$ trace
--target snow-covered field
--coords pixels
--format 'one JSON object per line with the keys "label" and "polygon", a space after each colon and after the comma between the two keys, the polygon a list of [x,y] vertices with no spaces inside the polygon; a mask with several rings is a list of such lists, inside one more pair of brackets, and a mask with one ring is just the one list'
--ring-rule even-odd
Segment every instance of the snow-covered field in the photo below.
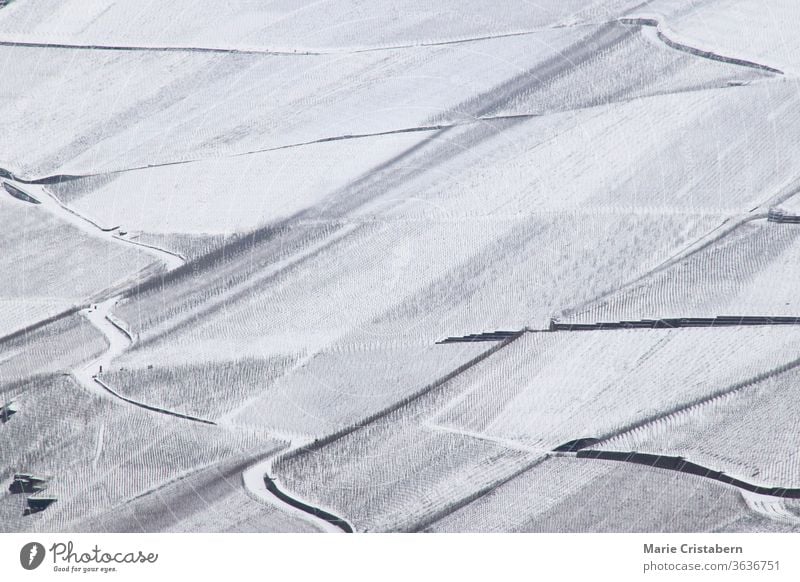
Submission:
{"label": "snow-covered field", "polygon": [[682,0],[656,0],[633,10],[630,15],[652,15],[662,20],[666,26],[688,44],[716,51],[721,54],[734,55],[769,65],[795,75],[800,71],[800,41],[796,35],[797,7],[793,2],[773,2],[766,4],[757,0],[716,0],[705,2],[686,2]]}
{"label": "snow-covered field", "polygon": [[161,486],[193,470],[245,453],[278,451],[281,446],[280,442],[256,431],[232,431],[157,415],[129,407],[118,406],[110,400],[87,394],[69,376],[35,376],[14,391],[21,411],[3,426],[4,447],[15,454],[3,456],[0,475],[6,483],[15,472],[35,473],[51,479],[46,494],[58,496],[59,502],[45,512],[26,517],[21,514],[22,496],[4,493],[0,501],[0,523],[3,530],[33,529],[49,531],[71,530],[73,521],[81,520]]}
{"label": "snow-covered field", "polygon": [[578,322],[615,321],[637,319],[675,317],[713,317],[719,315],[762,316],[796,316],[800,314],[800,261],[800,225],[770,222],[763,218],[742,225],[694,254],[675,262],[655,275],[634,283],[618,293],[566,312],[565,320]]}
{"label": "snow-covered field", "polygon": [[114,507],[70,524],[70,529],[81,532],[117,532],[126,533],[146,531],[189,532],[214,530],[224,532],[317,532],[321,529],[314,523],[262,503],[250,496],[241,486],[241,472],[253,463],[254,457],[233,455],[229,460],[198,469],[173,481],[146,492],[131,500],[121,507]]}
{"label": "snow-covered field", "polygon": [[[551,320],[566,323],[719,316],[800,316],[800,224],[775,219],[800,214],[798,7],[790,0],[637,0],[381,1],[17,0],[0,4],[0,397],[17,411],[0,425],[0,531],[622,531],[782,531],[800,527],[798,503],[749,493],[729,483],[650,467],[552,452],[574,438],[600,437],[593,449],[678,456],[758,485],[800,488],[794,400],[799,325],[573,331],[550,329]],[[23,517],[24,496],[6,491],[14,473],[39,473],[58,502],[39,513]],[[498,330],[480,342],[437,342]]]}
{"label": "snow-covered field", "polygon": [[[546,451],[514,446],[432,428],[427,424],[430,413],[452,397],[457,387],[451,381],[430,387],[396,410],[388,410],[355,430],[319,447],[315,445],[300,453],[279,458],[275,470],[288,488],[310,502],[347,516],[356,531],[419,531],[442,515],[465,503],[480,491],[490,489],[543,460]],[[324,488],[314,485],[325,482]]]}
{"label": "snow-covered field", "polygon": [[775,374],[757,383],[744,386],[734,392],[632,431],[624,433],[604,443],[601,448],[613,450],[633,450],[657,454],[682,455],[692,461],[747,481],[767,486],[800,487],[800,470],[797,457],[800,449],[797,406],[798,371],[793,367],[790,371]]}
{"label": "snow-covered field", "polygon": [[729,387],[758,376],[761,372],[776,369],[796,359],[800,328],[749,327],[737,328],[538,333],[528,334],[493,358],[491,370],[476,368],[455,381],[462,384],[462,395],[445,406],[433,420],[435,424],[551,450],[570,440],[587,437],[607,437],[647,419],[723,392]]}
{"label": "snow-covered field", "polygon": [[[117,312],[141,337],[144,344],[151,341],[154,351],[168,349],[177,359],[184,346],[218,346],[217,353],[251,353],[256,350],[317,349],[337,341],[343,344],[406,343],[428,345],[444,337],[494,329],[519,329],[527,325],[542,325],[564,305],[576,304],[613,290],[653,268],[721,223],[719,216],[699,216],[560,213],[551,212],[527,217],[461,219],[444,215],[438,219],[390,214],[377,219],[328,224],[326,230],[298,228],[262,235],[266,238],[248,254],[233,254],[198,287],[197,276],[183,276],[168,287],[133,296],[118,306]],[[409,201],[407,213],[437,213],[437,208]],[[314,241],[302,254],[293,251],[299,239]],[[302,308],[320,297],[327,299],[311,311]],[[587,243],[602,240],[602,247]]]}
{"label": "snow-covered field", "polygon": [[0,338],[81,305],[107,290],[136,279],[144,269],[156,264],[151,256],[134,248],[105,239],[88,227],[82,230],[46,208],[44,203],[35,204],[14,198],[0,184],[0,242],[3,252],[0,256]]}
{"label": "snow-covered field", "polygon": [[0,360],[0,371],[3,381],[1,389],[7,398],[13,397],[13,386],[31,377],[60,372],[65,372],[84,361],[89,361],[105,351],[106,344],[102,335],[84,318],[77,314],[60,318],[37,328],[3,341],[3,351]]}
{"label": "snow-covered field", "polygon": [[33,4],[17,3],[0,16],[0,30],[5,35],[48,42],[68,42],[76,44],[167,46],[194,46],[282,48],[301,52],[306,49],[350,49],[445,42],[464,39],[497,36],[562,26],[589,23],[612,19],[637,5],[639,0],[607,0],[603,1],[565,0],[532,6],[524,0],[512,0],[490,10],[480,1],[443,0],[434,7],[424,0],[411,0],[395,5],[386,2],[366,3],[355,0],[338,1],[328,0],[306,4],[294,0],[266,3],[238,0],[221,4],[207,0],[184,0],[136,5],[99,0],[41,0]]}
{"label": "snow-covered field", "polygon": [[437,532],[680,532],[688,531],[765,532],[790,531],[792,526],[770,520],[751,512],[744,500],[734,491],[723,486],[694,476],[606,461],[587,462],[579,459],[552,458],[517,477],[476,501],[432,524],[428,529]]}

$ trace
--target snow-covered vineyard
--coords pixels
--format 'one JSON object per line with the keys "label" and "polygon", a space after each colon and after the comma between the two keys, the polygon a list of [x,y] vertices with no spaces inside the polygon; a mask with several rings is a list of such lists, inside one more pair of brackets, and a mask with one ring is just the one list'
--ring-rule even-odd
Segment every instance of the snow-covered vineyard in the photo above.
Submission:
{"label": "snow-covered vineyard", "polygon": [[795,0],[524,0],[226,1],[0,0],[0,531],[191,532],[459,532],[800,531],[800,7]]}

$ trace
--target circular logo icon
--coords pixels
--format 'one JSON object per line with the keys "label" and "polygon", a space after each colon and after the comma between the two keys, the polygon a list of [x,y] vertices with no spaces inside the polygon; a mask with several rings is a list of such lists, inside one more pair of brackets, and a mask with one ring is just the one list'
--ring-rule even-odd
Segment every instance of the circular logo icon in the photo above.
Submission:
{"label": "circular logo icon", "polygon": [[40,566],[45,557],[45,549],[43,545],[37,542],[30,542],[23,546],[20,552],[20,562],[23,568],[27,570],[33,570]]}

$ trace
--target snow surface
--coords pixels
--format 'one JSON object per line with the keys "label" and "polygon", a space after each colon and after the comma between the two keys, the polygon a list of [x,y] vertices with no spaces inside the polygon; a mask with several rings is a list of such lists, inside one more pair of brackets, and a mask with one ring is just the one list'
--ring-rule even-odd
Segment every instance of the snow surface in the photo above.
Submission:
{"label": "snow surface", "polygon": [[728,531],[771,532],[788,531],[789,527],[765,517],[754,517],[738,494],[719,484],[693,476],[608,461],[587,462],[579,459],[553,458],[494,490],[487,495],[433,524],[429,531],[440,532],[658,532],[672,533],[706,531],[711,532]]}
{"label": "snow surface", "polygon": [[777,368],[796,357],[796,347],[800,334],[798,328],[731,328],[548,333],[526,335],[496,357],[491,371],[476,369],[461,377],[462,394],[436,415],[432,423],[516,441],[549,450],[577,438],[610,436],[639,421],[716,394],[728,387],[755,377],[764,369]]}
{"label": "snow surface", "polygon": [[532,5],[524,0],[510,0],[488,11],[484,3],[474,0],[443,0],[432,5],[424,0],[410,0],[398,5],[382,2],[373,3],[354,0],[326,0],[308,3],[291,0],[268,2],[238,0],[220,3],[209,0],[173,0],[163,3],[123,3],[104,0],[41,0],[34,3],[18,1],[0,13],[0,38],[21,38],[43,42],[110,45],[211,47],[292,51],[353,49],[449,42],[472,38],[481,38],[610,19],[637,5],[639,0],[612,0],[600,1],[570,0]]}
{"label": "snow surface", "polygon": [[[800,484],[792,403],[800,326],[548,332],[551,317],[570,322],[725,315],[798,315],[798,225],[767,220],[771,209],[795,210],[800,189],[797,8],[791,0],[651,0],[460,2],[181,0],[18,0],[0,8],[0,179],[41,204],[0,193],[0,400],[14,399],[19,411],[1,427],[0,480],[20,470],[44,474],[58,503],[25,519],[18,496],[0,496],[0,529],[15,531],[316,531],[333,529],[269,495],[262,477],[269,471],[286,494],[340,516],[359,531],[782,531],[799,528],[797,504],[746,495],[726,484],[627,464],[554,456],[552,448],[580,437],[604,437],[598,447],[683,456],[755,483],[785,487]],[[439,343],[440,339],[498,331],[522,333],[506,342]]]}
{"label": "snow surface", "polygon": [[[690,2],[682,0],[656,0],[641,9],[634,9],[631,14],[652,14],[664,19],[670,30],[675,31],[692,46],[705,47],[723,54],[735,55],[778,68],[795,76],[800,72],[800,40],[796,35],[797,7],[793,2],[774,2],[766,3],[755,0],[714,0],[706,2]],[[682,10],[678,7],[681,3],[685,4]]]}
{"label": "snow surface", "polygon": [[0,336],[5,336],[80,305],[108,289],[129,281],[146,268],[156,265],[156,261],[148,254],[112,240],[103,234],[74,224],[49,208],[48,203],[34,204],[13,198],[5,189],[0,189],[0,245],[5,250],[0,257]]}

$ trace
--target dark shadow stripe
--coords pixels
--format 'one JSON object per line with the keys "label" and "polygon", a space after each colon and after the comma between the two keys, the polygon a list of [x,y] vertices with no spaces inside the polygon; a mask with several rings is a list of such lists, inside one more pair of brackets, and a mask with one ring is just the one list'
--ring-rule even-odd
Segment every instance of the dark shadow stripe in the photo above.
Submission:
{"label": "dark shadow stripe", "polygon": [[80,306],[73,306],[66,310],[36,322],[30,325],[6,335],[0,338],[0,345],[6,342],[23,337],[48,325],[75,314],[89,305],[82,305]]}
{"label": "dark shadow stripe", "polygon": [[502,342],[481,353],[420,390],[365,418],[355,424],[343,428],[322,438],[317,439],[312,443],[296,449],[291,450],[277,458],[275,465],[320,449],[384,418],[441,387],[494,354],[520,337],[519,334]]}

